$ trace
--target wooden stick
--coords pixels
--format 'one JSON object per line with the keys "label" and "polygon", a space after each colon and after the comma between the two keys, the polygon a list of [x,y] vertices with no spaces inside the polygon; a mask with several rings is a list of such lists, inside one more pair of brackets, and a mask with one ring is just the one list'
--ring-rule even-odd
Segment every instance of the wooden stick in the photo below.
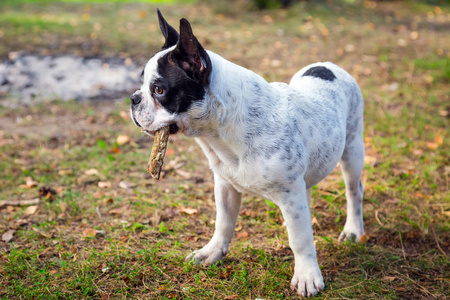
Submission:
{"label": "wooden stick", "polygon": [[0,200],[0,207],[7,206],[24,206],[38,204],[40,203],[40,199],[38,198],[34,199],[28,200]]}
{"label": "wooden stick", "polygon": [[169,136],[170,127],[167,126],[162,128],[156,132],[153,145],[151,154],[148,165],[147,171],[157,180],[159,180],[164,158]]}

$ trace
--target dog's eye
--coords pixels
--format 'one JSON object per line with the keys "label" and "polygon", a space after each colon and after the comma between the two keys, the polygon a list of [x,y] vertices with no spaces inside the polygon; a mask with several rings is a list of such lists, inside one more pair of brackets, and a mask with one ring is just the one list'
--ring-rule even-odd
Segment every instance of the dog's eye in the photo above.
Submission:
{"label": "dog's eye", "polygon": [[160,95],[164,94],[164,89],[162,89],[162,88],[158,86],[154,86],[153,91],[154,93]]}

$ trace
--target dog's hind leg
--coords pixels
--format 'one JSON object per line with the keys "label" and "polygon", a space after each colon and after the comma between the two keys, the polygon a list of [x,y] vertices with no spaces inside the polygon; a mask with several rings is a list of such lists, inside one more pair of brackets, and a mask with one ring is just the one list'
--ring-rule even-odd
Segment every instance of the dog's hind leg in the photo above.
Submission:
{"label": "dog's hind leg", "polygon": [[228,253],[228,246],[234,234],[234,231],[241,205],[241,194],[230,184],[221,178],[219,175],[215,174],[215,190],[216,214],[215,232],[210,241],[201,249],[193,252],[185,259],[193,261],[198,264],[203,264],[208,265],[220,260]]}
{"label": "dog's hind leg", "polygon": [[364,234],[363,221],[363,209],[362,205],[364,188],[361,181],[361,176],[364,165],[364,154],[365,152],[362,134],[362,124],[361,126],[361,130],[354,135],[350,135],[347,139],[343,155],[340,161],[340,165],[343,175],[346,187],[347,211],[347,219],[339,239],[341,241],[349,240],[353,242],[355,241],[359,241]]}

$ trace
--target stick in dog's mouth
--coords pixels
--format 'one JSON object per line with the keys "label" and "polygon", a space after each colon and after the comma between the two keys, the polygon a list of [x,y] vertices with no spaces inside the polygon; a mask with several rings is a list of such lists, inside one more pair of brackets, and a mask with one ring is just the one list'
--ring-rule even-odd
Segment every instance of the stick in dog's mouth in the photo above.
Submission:
{"label": "stick in dog's mouth", "polygon": [[150,173],[153,178],[159,180],[164,158],[169,137],[170,133],[170,126],[166,126],[156,131],[153,145],[147,169],[148,173]]}

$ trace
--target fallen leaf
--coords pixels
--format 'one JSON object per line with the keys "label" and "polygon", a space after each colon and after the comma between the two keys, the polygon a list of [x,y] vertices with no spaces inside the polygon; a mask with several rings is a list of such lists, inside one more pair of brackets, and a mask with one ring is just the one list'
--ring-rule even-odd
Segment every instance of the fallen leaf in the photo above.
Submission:
{"label": "fallen leaf", "polygon": [[38,184],[38,182],[33,180],[30,176],[27,176],[26,179],[26,187],[28,188],[32,188],[37,186]]}
{"label": "fallen leaf", "polygon": [[68,204],[65,202],[60,202],[59,205],[60,208],[63,213],[67,210]]}
{"label": "fallen leaf", "polygon": [[117,144],[119,145],[123,145],[129,142],[130,141],[130,137],[126,135],[119,135],[116,139]]}
{"label": "fallen leaf", "polygon": [[130,205],[128,204],[125,205],[119,208],[113,209],[108,212],[111,214],[121,214],[127,210],[129,209]]}
{"label": "fallen leaf", "polygon": [[175,172],[179,175],[186,179],[190,179],[191,177],[190,173],[182,170],[181,169],[177,169]]}
{"label": "fallen leaf", "polygon": [[119,186],[120,187],[124,189],[130,189],[134,187],[135,185],[129,182],[124,181],[120,181]]}
{"label": "fallen leaf", "polygon": [[238,232],[242,230],[242,225],[238,224],[240,225],[237,225],[235,228],[235,232]]}
{"label": "fallen leaf", "polygon": [[236,237],[243,240],[243,241],[247,240],[249,235],[248,232],[244,231],[237,233]]}
{"label": "fallen leaf", "polygon": [[97,232],[95,229],[90,228],[88,229],[84,229],[82,233],[84,238],[92,238],[96,236]]}
{"label": "fallen leaf", "polygon": [[187,214],[192,215],[198,212],[198,211],[199,210],[190,208],[186,208],[182,207],[184,208],[178,208],[179,211]]}
{"label": "fallen leaf", "polygon": [[93,193],[93,197],[97,199],[100,198],[104,197],[103,196],[103,192],[100,190],[97,191]]}
{"label": "fallen leaf", "polygon": [[29,223],[29,220],[23,219],[17,219],[15,222],[15,226],[21,226],[25,225]]}
{"label": "fallen leaf", "polygon": [[15,230],[11,229],[9,230],[2,235],[2,240],[7,243],[9,243],[13,238],[13,236],[15,232]]}
{"label": "fallen leaf", "polygon": [[120,113],[119,113],[123,120],[128,121],[130,117],[130,113],[127,111],[120,111]]}
{"label": "fallen leaf", "polygon": [[443,143],[443,139],[444,139],[442,135],[438,134],[435,136],[435,142],[439,145],[441,145]]}
{"label": "fallen leaf", "polygon": [[423,150],[419,149],[413,149],[412,152],[414,155],[422,155],[423,154]]}
{"label": "fallen leaf", "polygon": [[364,158],[364,163],[373,166],[377,163],[377,158],[373,156],[366,155]]}
{"label": "fallen leaf", "polygon": [[394,276],[385,276],[381,279],[385,281],[389,281],[391,282],[395,280],[397,278]]}
{"label": "fallen leaf", "polygon": [[89,169],[83,172],[87,175],[99,175],[99,171],[96,169],[93,168]]}
{"label": "fallen leaf", "polygon": [[56,194],[57,194],[55,190],[53,188],[46,186],[41,186],[38,191],[39,192],[39,196],[44,198],[48,201],[50,202],[54,200],[55,200]]}
{"label": "fallen leaf", "polygon": [[364,233],[361,237],[360,242],[364,244],[366,244],[369,239],[369,237],[365,234]]}
{"label": "fallen leaf", "polygon": [[316,225],[320,228],[321,227],[316,217],[314,216],[311,221],[312,226],[315,225]]}
{"label": "fallen leaf", "polygon": [[46,238],[51,238],[51,235],[48,234],[43,232],[37,228],[36,227],[32,227],[32,230],[41,235],[45,237]]}
{"label": "fallen leaf", "polygon": [[50,270],[49,273],[51,275],[53,275],[57,273],[57,271],[55,270]]}
{"label": "fallen leaf", "polygon": [[64,176],[69,176],[74,175],[74,171],[72,169],[66,168],[62,168],[64,169],[60,169],[58,173],[59,175]]}
{"label": "fallen leaf", "polygon": [[426,144],[429,149],[436,150],[439,146],[439,144],[437,143],[431,142],[427,142],[427,144]]}
{"label": "fallen leaf", "polygon": [[98,183],[98,187],[103,188],[109,188],[111,187],[111,183],[109,182],[105,182],[101,181],[99,182]]}
{"label": "fallen leaf", "polygon": [[114,203],[114,199],[112,198],[106,198],[108,199],[104,199],[103,202],[105,204],[110,205]]}
{"label": "fallen leaf", "polygon": [[24,214],[28,215],[32,215],[37,211],[38,207],[37,205],[35,205],[27,207],[24,211]]}

